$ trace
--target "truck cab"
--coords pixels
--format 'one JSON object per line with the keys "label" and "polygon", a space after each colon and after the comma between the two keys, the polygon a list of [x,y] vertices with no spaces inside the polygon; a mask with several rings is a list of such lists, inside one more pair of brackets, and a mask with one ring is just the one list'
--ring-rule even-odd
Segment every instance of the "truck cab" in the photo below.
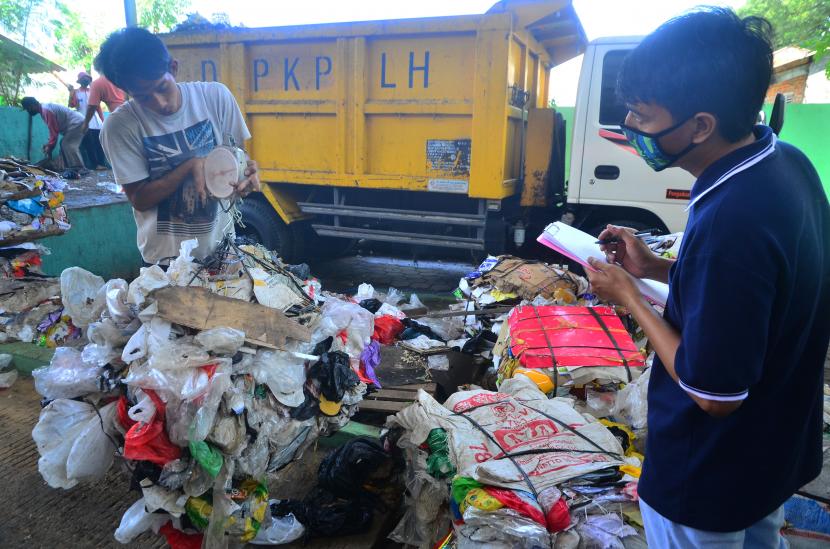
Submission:
{"label": "truck cab", "polygon": [[584,230],[595,233],[607,223],[620,224],[641,229],[654,227],[671,232],[683,231],[687,219],[686,206],[694,179],[689,173],[675,167],[658,173],[651,170],[627,142],[619,127],[626,117],[627,109],[617,99],[615,91],[617,78],[623,59],[640,41],[641,37],[607,37],[591,41],[586,49],[579,79],[578,97],[573,120],[572,149],[567,191],[567,210],[573,214],[573,223]]}

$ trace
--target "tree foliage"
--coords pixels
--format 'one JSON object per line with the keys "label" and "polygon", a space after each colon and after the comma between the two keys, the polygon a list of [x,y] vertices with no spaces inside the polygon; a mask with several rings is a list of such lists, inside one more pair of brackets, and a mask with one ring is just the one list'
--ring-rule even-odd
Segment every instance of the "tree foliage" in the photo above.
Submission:
{"label": "tree foliage", "polygon": [[137,12],[138,24],[154,33],[168,32],[178,23],[182,21],[186,16],[186,11],[190,6],[190,0],[137,0]]}
{"label": "tree foliage", "polygon": [[[748,0],[747,4],[737,11],[742,16],[755,15],[764,17],[771,22],[775,30],[775,47],[798,46],[816,51],[815,60],[819,60],[830,53],[830,0]],[[830,78],[830,65],[826,73]]]}

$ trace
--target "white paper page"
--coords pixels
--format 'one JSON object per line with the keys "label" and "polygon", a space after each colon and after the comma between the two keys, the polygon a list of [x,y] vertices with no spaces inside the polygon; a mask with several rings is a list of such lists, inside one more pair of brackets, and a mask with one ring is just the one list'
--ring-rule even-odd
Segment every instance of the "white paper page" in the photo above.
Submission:
{"label": "white paper page", "polygon": [[[590,256],[606,263],[605,255],[594,236],[561,222],[556,222],[547,226],[544,232],[538,239],[541,243],[546,244],[586,267],[591,268],[587,261]],[[664,283],[652,280],[635,278],[638,287],[644,295],[661,306],[665,306],[669,291],[669,286]]]}

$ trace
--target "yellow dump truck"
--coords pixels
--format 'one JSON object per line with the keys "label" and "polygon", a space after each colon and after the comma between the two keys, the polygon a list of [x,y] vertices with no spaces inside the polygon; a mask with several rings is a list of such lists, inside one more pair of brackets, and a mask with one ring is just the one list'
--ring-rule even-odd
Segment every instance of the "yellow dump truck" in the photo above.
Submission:
{"label": "yellow dump truck", "polygon": [[177,32],[161,36],[179,63],[179,80],[223,81],[235,96],[253,137],[246,149],[260,165],[263,194],[243,202],[243,232],[276,249],[291,262],[310,249],[337,248],[357,239],[492,252],[503,252],[538,212],[549,211],[564,195],[564,125],[553,109],[547,108],[550,68],[580,54],[586,46],[585,34],[569,0],[503,0],[480,15],[265,28],[242,28]]}

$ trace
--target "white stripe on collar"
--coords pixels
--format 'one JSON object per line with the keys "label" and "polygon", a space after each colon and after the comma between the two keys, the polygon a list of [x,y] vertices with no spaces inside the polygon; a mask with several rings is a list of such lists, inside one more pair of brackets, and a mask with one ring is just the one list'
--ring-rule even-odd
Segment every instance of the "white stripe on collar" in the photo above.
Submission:
{"label": "white stripe on collar", "polygon": [[773,133],[771,136],[771,140],[770,144],[760,151],[732,168],[715,181],[711,186],[693,199],[684,210],[687,211],[703,197],[725,182],[733,176],[755,165],[774,152],[777,140],[777,136]]}

